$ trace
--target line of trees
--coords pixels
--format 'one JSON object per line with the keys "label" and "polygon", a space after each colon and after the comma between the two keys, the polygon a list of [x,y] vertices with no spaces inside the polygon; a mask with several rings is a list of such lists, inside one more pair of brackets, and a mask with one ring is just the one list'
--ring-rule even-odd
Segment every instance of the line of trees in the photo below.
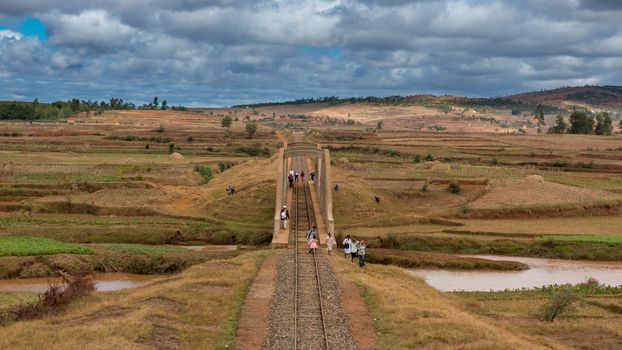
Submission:
{"label": "line of trees", "polygon": [[[557,115],[555,123],[548,131],[549,133],[556,134],[562,134],[566,133],[571,134],[586,134],[607,135],[611,135],[613,131],[613,121],[607,112],[598,113],[594,117],[583,112],[574,112],[570,115],[568,123],[565,120],[561,115]],[[620,126],[622,129],[622,121],[620,121]]]}
{"label": "line of trees", "polygon": [[426,106],[444,108],[450,108],[447,102],[457,105],[467,107],[487,107],[512,109],[514,115],[519,115],[523,112],[527,111],[537,113],[540,111],[547,114],[564,112],[564,110],[556,106],[544,105],[540,104],[536,105],[503,97],[483,98],[476,98],[456,97],[450,100],[445,99],[435,100],[435,98],[428,95],[414,95],[408,96],[392,95],[394,96],[380,97],[375,96],[342,98],[335,96],[330,96],[314,98],[306,98],[280,102],[271,102],[251,104],[235,105],[231,107],[238,108],[243,108],[247,107],[251,108],[281,105],[290,105],[320,103],[336,104],[351,103],[364,103],[394,105],[409,104],[422,104]]}
{"label": "line of trees", "polygon": [[83,112],[100,114],[108,110],[133,110],[137,109],[150,110],[164,110],[171,109],[181,111],[188,110],[183,106],[170,106],[165,98],[160,104],[159,99],[156,95],[150,103],[138,106],[130,102],[126,102],[121,98],[114,97],[107,101],[98,101],[74,99],[64,101],[61,100],[50,103],[40,103],[36,98],[31,102],[0,102],[0,120],[50,120],[64,118],[77,113]]}

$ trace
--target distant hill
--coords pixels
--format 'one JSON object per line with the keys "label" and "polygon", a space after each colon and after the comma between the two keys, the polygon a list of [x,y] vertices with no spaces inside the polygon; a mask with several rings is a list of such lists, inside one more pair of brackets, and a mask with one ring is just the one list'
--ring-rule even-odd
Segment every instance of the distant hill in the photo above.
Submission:
{"label": "distant hill", "polygon": [[365,103],[379,105],[419,105],[427,107],[446,108],[450,106],[485,107],[504,108],[521,111],[533,111],[538,104],[545,106],[545,113],[556,113],[563,110],[568,110],[574,106],[614,109],[622,108],[622,86],[582,86],[580,87],[565,87],[556,89],[531,92],[501,97],[479,98],[446,95],[440,96],[430,95],[390,96],[382,97],[374,96],[341,98],[335,96],[250,104],[237,105],[231,106],[236,108],[245,107],[262,107],[282,105],[298,105],[321,104],[338,105],[346,103]]}
{"label": "distant hill", "polygon": [[618,108],[622,107],[622,86],[583,86],[579,87],[566,87],[555,89],[524,93],[508,96],[506,98],[530,104],[537,104],[563,106],[575,105],[587,105],[597,107],[612,108]]}

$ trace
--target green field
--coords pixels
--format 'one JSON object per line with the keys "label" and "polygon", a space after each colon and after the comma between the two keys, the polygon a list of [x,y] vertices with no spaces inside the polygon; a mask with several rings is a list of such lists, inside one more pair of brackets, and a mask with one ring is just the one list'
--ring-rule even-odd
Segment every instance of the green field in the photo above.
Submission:
{"label": "green field", "polygon": [[49,239],[35,237],[21,236],[5,236],[0,238],[0,256],[20,256],[39,255],[60,254],[64,253],[73,254],[89,254],[93,253],[90,249]]}
{"label": "green field", "polygon": [[622,244],[622,236],[618,235],[546,235],[541,238],[543,241],[547,241],[551,242],[555,241],[560,242],[582,242],[597,243],[618,244]]}

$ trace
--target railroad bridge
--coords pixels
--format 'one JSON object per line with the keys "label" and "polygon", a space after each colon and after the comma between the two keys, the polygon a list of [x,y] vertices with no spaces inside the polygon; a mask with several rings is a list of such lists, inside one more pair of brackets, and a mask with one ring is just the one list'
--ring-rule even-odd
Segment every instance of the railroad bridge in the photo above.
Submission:
{"label": "railroad bridge", "polygon": [[[318,228],[320,242],[324,242],[328,233],[334,234],[334,223],[332,209],[332,191],[330,157],[329,150],[325,150],[315,143],[294,140],[278,151],[278,167],[274,219],[274,233],[271,247],[286,247],[292,244],[290,233],[291,226],[286,229],[281,229],[280,211],[285,204],[288,208],[291,216],[293,206],[296,199],[293,196],[293,191],[289,189],[288,174],[290,169],[305,173],[304,183],[297,183],[297,185],[308,186],[309,202],[309,209],[313,215],[313,222]],[[315,174],[314,180],[310,180],[312,170]]]}

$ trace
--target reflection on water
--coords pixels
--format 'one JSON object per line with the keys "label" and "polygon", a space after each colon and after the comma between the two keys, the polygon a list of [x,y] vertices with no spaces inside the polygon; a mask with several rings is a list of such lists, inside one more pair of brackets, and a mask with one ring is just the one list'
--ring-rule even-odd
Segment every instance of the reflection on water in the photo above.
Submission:
{"label": "reflection on water", "polygon": [[[97,273],[93,278],[95,285],[97,291],[111,291],[123,289],[134,288],[146,285],[164,277],[161,275],[143,275],[120,273]],[[25,278],[23,279],[16,279],[0,280],[0,291],[20,291],[45,292],[48,288],[50,283],[57,284],[61,282],[60,278]]]}
{"label": "reflection on water", "polygon": [[519,271],[465,271],[443,270],[407,270],[413,275],[424,278],[429,285],[441,291],[496,291],[508,289],[530,288],[553,284],[576,284],[584,282],[591,277],[596,279],[603,284],[615,286],[622,285],[622,262],[607,262],[577,261],[484,255],[461,255],[463,256],[474,257],[492,260],[508,260],[522,262],[529,266],[529,270]]}

